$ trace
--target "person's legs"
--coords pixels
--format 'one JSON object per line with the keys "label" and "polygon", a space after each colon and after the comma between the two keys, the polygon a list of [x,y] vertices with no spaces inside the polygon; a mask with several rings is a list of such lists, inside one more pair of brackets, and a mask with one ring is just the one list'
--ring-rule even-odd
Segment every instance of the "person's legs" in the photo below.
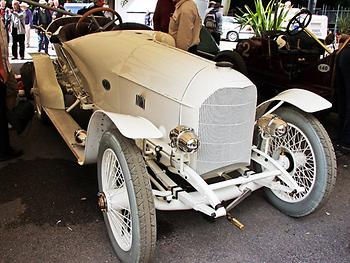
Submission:
{"label": "person's legs", "polygon": [[9,139],[8,124],[6,112],[7,109],[6,104],[6,86],[1,81],[0,84],[0,158],[4,158],[7,154],[10,147],[9,143]]}
{"label": "person's legs", "polygon": [[43,39],[42,32],[38,31],[38,52],[40,52],[43,48]]}
{"label": "person's legs", "polygon": [[25,25],[25,43],[27,48],[30,47],[30,25],[28,24],[29,25]]}
{"label": "person's legs", "polygon": [[15,28],[13,28],[12,37],[12,55],[14,59],[15,57],[15,60],[18,56],[18,52],[17,48],[18,44],[18,40],[17,29]]}
{"label": "person's legs", "polygon": [[18,35],[19,48],[19,52],[21,59],[24,59],[25,47],[25,34],[22,34]]}
{"label": "person's legs", "polygon": [[49,41],[48,37],[44,34],[43,33],[44,37],[44,50],[47,55],[48,53],[48,49]]}

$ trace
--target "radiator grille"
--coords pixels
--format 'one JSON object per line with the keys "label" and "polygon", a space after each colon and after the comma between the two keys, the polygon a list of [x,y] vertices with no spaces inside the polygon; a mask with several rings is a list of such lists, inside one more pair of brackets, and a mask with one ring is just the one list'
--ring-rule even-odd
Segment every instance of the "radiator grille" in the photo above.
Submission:
{"label": "radiator grille", "polygon": [[202,105],[199,112],[199,122],[198,135],[202,144],[197,154],[197,161],[196,170],[199,174],[203,174],[225,166],[237,163],[250,163],[250,153],[252,141],[256,102],[256,91],[255,86],[250,86],[243,88],[225,88],[218,90],[207,99]]}

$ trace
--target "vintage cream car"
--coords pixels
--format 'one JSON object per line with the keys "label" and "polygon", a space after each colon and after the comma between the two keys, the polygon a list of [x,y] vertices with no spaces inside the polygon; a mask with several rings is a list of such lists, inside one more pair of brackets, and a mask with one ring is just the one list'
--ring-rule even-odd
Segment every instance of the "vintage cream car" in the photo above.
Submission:
{"label": "vintage cream car", "polygon": [[[152,260],[156,242],[156,210],[184,210],[193,209],[213,218],[226,217],[239,227],[243,225],[228,212],[255,190],[264,187],[268,198],[272,204],[289,216],[298,217],[308,215],[320,207],[328,198],[334,186],[336,177],[336,162],[333,147],[325,129],[311,113],[330,108],[331,104],[319,96],[305,90],[288,90],[258,106],[256,87],[248,78],[233,69],[230,63],[211,61],[178,49],[174,45],[172,37],[164,33],[144,30],[139,30],[142,26],[122,22],[118,14],[108,9],[115,14],[116,20],[93,16],[93,11],[82,16],[66,17],[55,20],[47,30],[55,47],[58,58],[53,60],[44,53],[32,54],[35,70],[34,93],[38,118],[48,117],[57,129],[81,165],[98,162],[98,204],[103,213],[109,236],[116,253],[122,262],[148,262]],[[73,118],[71,112],[78,109],[91,113],[87,128],[79,125],[79,118]]]}

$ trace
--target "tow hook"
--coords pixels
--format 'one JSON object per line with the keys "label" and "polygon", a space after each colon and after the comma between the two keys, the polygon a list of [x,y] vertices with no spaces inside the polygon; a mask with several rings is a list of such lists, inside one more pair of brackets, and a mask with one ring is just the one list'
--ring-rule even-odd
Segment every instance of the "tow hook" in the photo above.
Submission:
{"label": "tow hook", "polygon": [[245,226],[245,225],[241,223],[238,219],[234,217],[229,213],[227,213],[226,216],[227,220],[233,225],[237,227],[238,229],[243,230]]}

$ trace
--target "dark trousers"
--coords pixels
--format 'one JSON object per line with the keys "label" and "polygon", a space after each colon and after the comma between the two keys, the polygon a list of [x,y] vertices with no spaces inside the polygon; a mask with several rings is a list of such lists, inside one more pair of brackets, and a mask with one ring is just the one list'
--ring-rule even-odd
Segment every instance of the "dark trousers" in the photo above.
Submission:
{"label": "dark trousers", "polygon": [[12,49],[12,53],[13,57],[17,58],[18,56],[18,44],[19,46],[19,54],[21,58],[24,58],[25,44],[25,34],[18,34],[17,32],[17,28],[13,28],[12,35],[13,40]]}
{"label": "dark trousers", "polygon": [[41,52],[39,51],[43,50],[46,52],[44,53],[48,53],[48,47],[49,41],[45,33],[41,31],[38,31],[38,46],[39,44],[38,51]]}
{"label": "dark trousers", "polygon": [[339,143],[350,147],[350,46],[342,50],[337,60],[337,85],[338,111],[339,117],[338,115],[339,120],[338,135]]}
{"label": "dark trousers", "polygon": [[7,109],[6,102],[6,85],[0,81],[0,157],[5,157],[10,149],[9,140],[8,122],[6,113]]}

